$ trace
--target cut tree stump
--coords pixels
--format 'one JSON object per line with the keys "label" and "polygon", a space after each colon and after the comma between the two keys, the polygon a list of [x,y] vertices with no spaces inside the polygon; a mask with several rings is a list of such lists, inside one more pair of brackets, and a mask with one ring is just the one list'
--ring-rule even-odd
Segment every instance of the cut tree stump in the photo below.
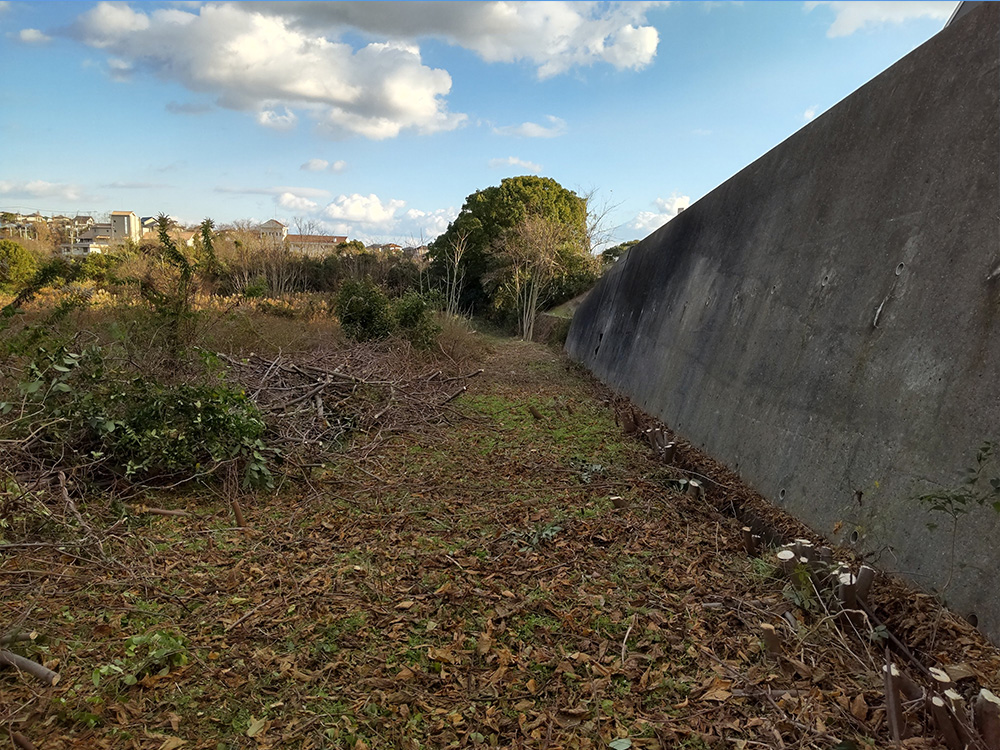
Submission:
{"label": "cut tree stump", "polygon": [[741,530],[741,536],[743,548],[748,557],[755,557],[758,551],[756,541],[753,533],[751,527],[745,525]]}
{"label": "cut tree stump", "polygon": [[948,750],[964,750],[965,746],[959,735],[955,720],[945,701],[942,697],[936,695],[931,697],[929,708],[935,724],[944,740]]}
{"label": "cut tree stump", "polygon": [[862,565],[859,570],[856,580],[856,594],[858,599],[862,601],[867,601],[869,593],[875,577],[875,569],[866,565]]}
{"label": "cut tree stump", "polygon": [[1000,750],[1000,698],[984,687],[976,698],[974,709],[975,717],[975,726],[988,750]]}

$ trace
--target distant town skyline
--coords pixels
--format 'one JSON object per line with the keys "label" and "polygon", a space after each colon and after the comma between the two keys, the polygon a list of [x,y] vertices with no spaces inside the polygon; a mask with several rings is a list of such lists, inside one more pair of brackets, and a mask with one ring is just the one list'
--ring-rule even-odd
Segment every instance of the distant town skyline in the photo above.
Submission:
{"label": "distant town skyline", "polygon": [[410,3],[36,3],[0,0],[0,64],[7,73],[1,85],[7,104],[0,112],[0,210],[99,215],[122,209],[143,216],[166,212],[184,223],[279,220],[370,242],[425,243],[444,230],[468,194],[519,174],[541,174],[610,207],[611,242],[642,238],[942,29],[957,2]]}

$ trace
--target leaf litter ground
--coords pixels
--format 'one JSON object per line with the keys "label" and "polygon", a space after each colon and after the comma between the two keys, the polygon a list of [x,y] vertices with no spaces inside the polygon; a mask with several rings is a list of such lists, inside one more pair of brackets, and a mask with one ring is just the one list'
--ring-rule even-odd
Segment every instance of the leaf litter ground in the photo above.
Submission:
{"label": "leaf litter ground", "polygon": [[[112,564],[39,546],[0,557],[2,633],[17,627],[43,635],[8,647],[60,671],[63,680],[47,688],[7,667],[0,674],[0,710],[4,725],[46,748],[356,748],[530,747],[535,748],[838,748],[891,746],[883,703],[884,634],[871,628],[851,634],[823,611],[823,603],[796,592],[765,562],[740,551],[740,522],[718,510],[735,501],[752,504],[789,538],[809,531],[763,504],[732,475],[683,443],[674,468],[652,460],[650,450],[616,426],[617,399],[543,346],[505,341],[498,344],[467,393],[450,403],[460,415],[449,426],[379,437],[377,451],[360,445],[301,484],[244,508],[250,530],[235,529],[222,499],[173,495],[173,507],[190,509],[194,516],[132,519],[129,531],[104,542]],[[996,686],[1000,657],[971,627],[890,579],[880,581],[874,602],[886,624],[930,666],[949,665],[977,685]],[[922,705],[908,705],[906,747],[936,747]],[[785,643],[784,657],[770,658],[761,643],[761,623],[773,624]],[[707,499],[680,493],[679,477],[706,476]]]}

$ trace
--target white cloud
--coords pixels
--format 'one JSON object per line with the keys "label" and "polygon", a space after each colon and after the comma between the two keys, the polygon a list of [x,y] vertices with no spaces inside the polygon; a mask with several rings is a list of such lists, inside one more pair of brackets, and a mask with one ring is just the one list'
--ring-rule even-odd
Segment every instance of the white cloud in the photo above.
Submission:
{"label": "white cloud", "polygon": [[563,135],[567,129],[566,122],[560,118],[548,114],[546,118],[548,125],[543,125],[532,122],[525,122],[519,125],[496,127],[492,130],[497,134],[533,138],[550,138]]}
{"label": "white cloud", "polygon": [[318,207],[317,203],[304,197],[296,195],[290,192],[284,192],[277,197],[276,202],[280,207],[298,212],[312,213]]}
{"label": "white cloud", "polygon": [[458,211],[452,207],[430,211],[425,211],[417,209],[409,209],[405,214],[406,221],[402,222],[401,233],[407,236],[415,238],[415,241],[429,242],[445,232],[449,224],[458,215]]}
{"label": "white cloud", "polygon": [[306,24],[293,25],[294,18],[262,14],[255,5],[211,4],[190,11],[177,7],[134,10],[130,5],[101,2],[78,19],[73,33],[85,43],[113,55],[113,73],[119,78],[132,71],[146,71],[194,91],[213,94],[221,107],[254,113],[259,124],[284,130],[294,125],[299,113],[305,113],[331,136],[361,135],[376,139],[393,137],[406,128],[425,133],[453,129],[465,122],[466,115],[448,112],[444,98],[451,90],[451,78],[446,71],[423,65],[418,47],[398,42],[372,43],[355,50],[350,45],[321,36]]}
{"label": "white cloud", "polygon": [[161,183],[141,182],[135,182],[115,181],[113,182],[104,184],[100,187],[107,189],[124,189],[131,190],[171,188],[173,186]]}
{"label": "white cloud", "polygon": [[321,171],[329,171],[335,173],[343,172],[347,165],[345,160],[339,160],[332,162],[322,159],[314,158],[309,160],[300,166],[300,170],[316,172]]}
{"label": "white cloud", "polygon": [[81,200],[87,197],[80,186],[62,183],[53,183],[41,180],[21,181],[0,180],[0,195],[20,196],[38,198],[50,198],[67,201],[74,201]]}
{"label": "white cloud", "polygon": [[285,106],[281,114],[274,110],[265,109],[256,114],[256,119],[258,124],[279,131],[287,131],[293,129],[297,123],[298,119],[296,115]]}
{"label": "white cloud", "polygon": [[18,34],[18,37],[21,42],[28,44],[38,44],[50,42],[52,38],[37,29],[31,28],[22,29]]}
{"label": "white cloud", "polygon": [[10,8],[10,4],[9,0],[0,0],[0,13],[6,13]]}
{"label": "white cloud", "polygon": [[383,203],[375,193],[365,196],[358,194],[340,195],[327,205],[322,212],[324,217],[331,220],[381,226],[387,228],[391,227],[394,220],[396,212],[405,206],[405,201],[393,199]]}
{"label": "white cloud", "polygon": [[818,6],[828,6],[835,14],[834,21],[827,31],[827,37],[848,36],[857,31],[890,24],[899,24],[912,19],[927,18],[944,22],[950,17],[958,3],[953,1],[896,1],[848,2],[819,0],[806,3],[806,8],[809,12]]}
{"label": "white cloud", "polygon": [[215,192],[233,194],[260,195],[271,195],[277,197],[285,193],[290,193],[297,196],[321,200],[330,197],[330,192],[323,189],[307,187],[301,187],[279,186],[264,188],[239,188],[221,186],[214,188]]}
{"label": "white cloud", "polygon": [[658,32],[645,21],[650,8],[668,3],[648,2],[624,3],[588,3],[555,1],[538,2],[393,3],[389,12],[385,3],[264,2],[253,7],[261,11],[290,19],[297,27],[338,31],[346,27],[374,36],[402,39],[437,38],[472,51],[487,62],[526,62],[536,67],[537,75],[543,79],[575,68],[602,62],[619,69],[640,69],[653,62],[658,44]]}
{"label": "white cloud", "polygon": [[814,105],[809,107],[804,111],[802,116],[804,121],[808,123],[816,117],[818,108],[816,105]]}
{"label": "white cloud", "polygon": [[512,156],[505,158],[496,158],[489,161],[490,168],[496,168],[510,166],[520,167],[534,174],[539,174],[542,170],[541,166],[535,163],[521,159],[517,157]]}
{"label": "white cloud", "polygon": [[673,193],[668,199],[658,198],[654,201],[655,211],[640,212],[629,226],[634,229],[645,232],[652,232],[659,228],[674,217],[682,210],[690,206],[691,201],[690,197]]}
{"label": "white cloud", "polygon": [[132,63],[126,60],[112,57],[108,59],[108,68],[110,77],[115,81],[122,82],[130,80],[134,71]]}

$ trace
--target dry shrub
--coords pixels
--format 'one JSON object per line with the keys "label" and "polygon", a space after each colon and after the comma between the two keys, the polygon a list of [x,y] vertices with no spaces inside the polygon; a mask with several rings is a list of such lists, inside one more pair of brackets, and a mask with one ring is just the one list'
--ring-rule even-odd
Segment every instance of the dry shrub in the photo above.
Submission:
{"label": "dry shrub", "polygon": [[443,355],[457,364],[462,365],[478,362],[485,358],[492,350],[487,338],[476,331],[469,320],[463,317],[441,314],[438,320],[441,330],[438,336],[438,347]]}
{"label": "dry shrub", "polygon": [[308,351],[339,346],[345,339],[335,318],[322,316],[303,318],[271,314],[252,305],[241,304],[224,311],[205,312],[199,330],[196,345],[207,350],[233,355],[242,355],[253,352],[263,355]]}

